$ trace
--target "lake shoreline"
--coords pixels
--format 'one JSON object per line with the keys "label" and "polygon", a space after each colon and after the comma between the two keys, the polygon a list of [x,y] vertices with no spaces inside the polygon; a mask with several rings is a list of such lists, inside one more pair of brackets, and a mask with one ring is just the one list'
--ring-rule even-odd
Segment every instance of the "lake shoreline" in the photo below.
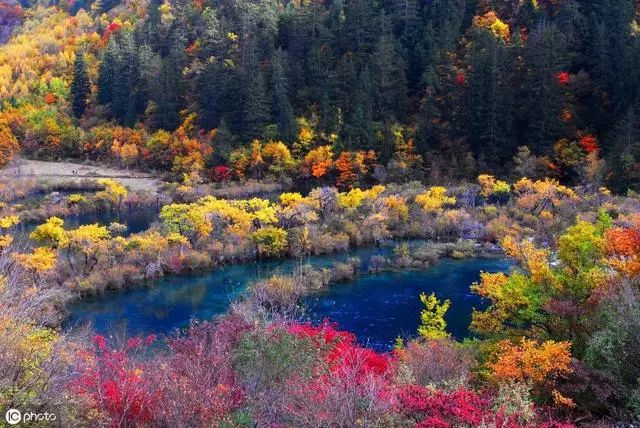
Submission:
{"label": "lake shoreline", "polygon": [[[113,293],[102,298],[96,297],[75,302],[69,306],[69,312],[61,326],[65,330],[72,330],[90,323],[92,331],[109,336],[159,334],[163,336],[171,336],[187,327],[192,320],[209,321],[225,314],[232,310],[242,314],[244,309],[250,310],[255,304],[251,296],[251,289],[260,273],[253,272],[238,265],[232,265],[208,274],[176,276],[158,283],[153,288],[147,287]],[[474,306],[480,306],[481,297],[472,294],[469,287],[477,278],[481,270],[506,271],[513,266],[512,261],[495,254],[464,259],[444,258],[424,269],[389,269],[374,271],[364,269],[350,281],[331,282],[321,289],[311,290],[300,298],[298,303],[300,311],[296,319],[317,324],[321,318],[309,303],[330,299],[335,295],[348,294],[358,295],[364,290],[374,294],[391,290],[410,295],[410,307],[416,306],[419,291],[434,291],[445,298],[453,298],[455,309],[451,323],[455,330],[456,337],[466,335],[472,302]],[[265,268],[267,275],[292,276],[297,266],[294,261],[288,260],[283,264],[273,263]],[[321,270],[341,261],[324,256],[319,256],[308,263],[313,269]],[[400,311],[412,321],[419,319],[419,307]],[[430,283],[443,285],[425,286],[416,291],[415,281],[423,281],[428,277]],[[380,254],[374,249],[360,249],[358,256]],[[331,315],[330,320],[343,324],[342,315],[350,317],[349,310],[337,317]],[[374,310],[370,316],[385,317],[386,310]],[[397,312],[397,305],[387,302],[390,313]],[[457,275],[463,275],[463,280],[446,280]],[[405,334],[410,331],[403,327],[397,332]],[[361,310],[365,312],[371,303],[362,305]],[[373,288],[364,284],[382,284]],[[462,317],[455,314],[458,309],[462,311]]]}

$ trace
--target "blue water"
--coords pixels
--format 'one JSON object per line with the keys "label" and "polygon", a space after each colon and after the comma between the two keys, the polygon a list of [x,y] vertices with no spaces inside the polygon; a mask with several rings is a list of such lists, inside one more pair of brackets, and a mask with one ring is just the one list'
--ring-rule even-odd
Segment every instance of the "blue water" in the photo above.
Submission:
{"label": "blue water", "polygon": [[[377,349],[389,349],[398,335],[410,337],[416,334],[421,306],[418,296],[422,292],[435,292],[440,299],[451,299],[452,305],[446,317],[450,332],[457,338],[465,338],[473,307],[480,308],[483,303],[480,298],[469,291],[469,286],[479,278],[480,271],[508,271],[513,264],[505,259],[493,258],[489,259],[442,260],[436,266],[424,271],[389,272],[372,275],[362,275],[353,281],[334,284],[327,290],[312,295],[305,299],[307,319],[318,322],[326,318],[338,323],[341,328],[355,333],[361,342]],[[231,301],[242,296],[247,284],[277,272],[289,273],[300,263],[292,260],[279,261],[227,266],[210,273],[166,277],[145,288],[116,292],[77,302],[68,307],[70,315],[65,326],[70,327],[91,323],[96,332],[107,335],[167,334],[187,326],[191,319],[207,320],[226,312]],[[391,248],[372,249],[366,248],[341,255],[314,257],[306,261],[317,267],[331,266],[333,262],[355,256],[360,257],[364,271],[371,256],[375,254],[390,256]]]}
{"label": "blue water", "polygon": [[464,260],[442,260],[435,266],[423,271],[388,272],[360,277],[354,282],[336,284],[329,289],[307,298],[307,305],[311,320],[318,322],[325,318],[338,323],[341,328],[355,333],[360,342],[376,349],[389,350],[398,336],[405,338],[415,337],[420,319],[420,311],[424,307],[419,298],[420,293],[435,293],[440,300],[450,299],[451,306],[445,317],[447,324],[447,331],[459,340],[469,336],[468,328],[473,308],[482,309],[487,304],[477,295],[472,293],[469,288],[472,283],[479,280],[480,271],[496,272],[509,270],[513,263],[505,259],[477,259]]}
{"label": "blue water", "polygon": [[[106,226],[113,222],[117,222],[126,225],[128,229],[122,234],[125,236],[143,231],[149,228],[152,223],[158,220],[158,213],[154,206],[147,208],[123,209],[119,217],[116,211],[106,210],[70,216],[64,218],[64,228],[68,230],[76,228],[80,226],[97,223]],[[41,222],[23,222],[18,225],[14,234],[18,242],[27,242],[29,235]]]}

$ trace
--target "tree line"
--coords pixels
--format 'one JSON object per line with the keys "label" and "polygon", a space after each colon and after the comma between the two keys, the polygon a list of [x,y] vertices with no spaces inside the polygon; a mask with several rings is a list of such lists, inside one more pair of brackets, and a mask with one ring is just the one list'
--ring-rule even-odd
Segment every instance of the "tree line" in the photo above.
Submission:
{"label": "tree line", "polygon": [[[89,97],[89,86],[83,83],[72,85],[72,96],[98,107],[90,111],[129,127],[141,122],[150,130],[178,128],[183,110],[196,112],[199,127],[222,134],[215,151],[216,163],[226,162],[231,151],[255,138],[280,140],[290,145],[297,141],[301,117],[312,124],[320,143],[330,143],[339,150],[375,150],[384,164],[394,153],[394,128],[400,125],[412,135],[417,151],[425,159],[465,159],[471,155],[479,167],[504,172],[520,146],[527,146],[534,154],[551,156],[560,167],[569,165],[576,156],[590,153],[580,141],[586,136],[595,136],[598,153],[605,158],[613,185],[624,190],[639,177],[633,172],[640,152],[638,116],[640,95],[640,61],[636,4],[633,0],[559,1],[527,0],[523,2],[449,0],[422,2],[411,0],[372,1],[367,0],[312,2],[253,1],[167,2],[151,1],[145,17],[132,28],[112,28],[100,58],[95,97]],[[85,63],[76,62],[74,80],[83,80]],[[85,112],[82,101],[73,107],[77,116]],[[575,173],[566,167],[561,173],[569,180]]]}

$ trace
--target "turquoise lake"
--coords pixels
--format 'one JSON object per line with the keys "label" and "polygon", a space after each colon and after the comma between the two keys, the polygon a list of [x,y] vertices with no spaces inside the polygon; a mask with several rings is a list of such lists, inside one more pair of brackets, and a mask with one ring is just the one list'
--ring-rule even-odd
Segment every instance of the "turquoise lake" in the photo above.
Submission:
{"label": "turquoise lake", "polygon": [[[496,272],[511,270],[513,262],[503,258],[476,258],[463,260],[442,259],[432,268],[420,271],[411,270],[362,275],[352,281],[333,284],[327,289],[309,296],[304,301],[306,309],[304,317],[307,321],[318,322],[327,319],[338,324],[340,328],[355,333],[361,343],[379,350],[391,349],[397,336],[408,337],[415,336],[422,306],[419,297],[421,292],[434,293],[441,299],[450,299],[452,304],[446,316],[449,332],[458,339],[468,336],[468,328],[473,308],[480,308],[487,304],[469,290],[470,285],[479,279],[480,271]],[[107,335],[169,334],[188,325],[191,319],[206,320],[227,312],[231,301],[241,297],[247,285],[253,281],[266,278],[272,274],[291,272],[300,262],[292,259],[221,267],[213,272],[191,275],[169,276],[154,282],[150,287],[109,293],[96,297],[79,301],[68,306],[69,316],[65,327],[73,327],[90,323],[96,332]],[[392,247],[355,249],[347,254],[313,257],[304,261],[316,267],[330,266],[336,261],[352,257],[360,257],[362,271],[366,272],[370,257],[376,255],[391,256]]]}

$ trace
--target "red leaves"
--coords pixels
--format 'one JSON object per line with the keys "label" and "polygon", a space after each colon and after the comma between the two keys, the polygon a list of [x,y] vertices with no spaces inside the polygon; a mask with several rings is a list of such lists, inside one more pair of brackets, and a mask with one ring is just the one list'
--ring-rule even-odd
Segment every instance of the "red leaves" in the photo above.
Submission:
{"label": "red leaves", "polygon": [[612,254],[629,257],[636,255],[640,250],[640,229],[634,228],[614,228],[607,231],[607,251]]}
{"label": "red leaves", "polygon": [[570,80],[570,76],[569,72],[565,71],[561,71],[563,72],[558,72],[555,76],[558,83],[562,85],[566,85],[569,84]]}
{"label": "red leaves", "polygon": [[598,143],[596,137],[590,134],[587,134],[582,137],[579,143],[580,147],[588,154],[599,151],[599,148]]}
{"label": "red leaves", "polygon": [[122,24],[118,22],[114,21],[109,24],[106,28],[102,36],[102,43],[105,44],[110,40],[111,35],[117,32],[122,28]]}
{"label": "red leaves", "polygon": [[101,418],[106,419],[110,426],[123,426],[133,425],[150,421],[153,416],[150,405],[158,398],[150,391],[149,382],[141,365],[130,358],[142,343],[151,343],[155,338],[139,339],[130,339],[125,348],[117,350],[108,347],[106,340],[103,336],[97,335],[92,339],[95,349],[89,351],[79,363],[78,370],[80,374],[70,385],[72,391],[87,400],[90,407],[99,413]]}
{"label": "red leaves", "polygon": [[291,324],[289,332],[298,336],[310,338],[317,348],[323,351],[325,361],[333,371],[339,371],[346,368],[353,369],[357,364],[357,377],[361,378],[369,374],[385,375],[390,367],[390,359],[388,355],[380,354],[370,349],[359,346],[356,342],[356,337],[352,333],[335,330],[336,325],[326,321],[320,326],[313,326],[309,324]]}
{"label": "red leaves", "polygon": [[231,350],[240,336],[247,328],[247,324],[238,318],[228,317],[216,324],[206,323],[192,325],[185,336],[168,340],[171,353],[164,355],[154,355],[151,359],[141,358],[143,351],[156,340],[155,336],[129,338],[121,348],[110,347],[105,337],[97,335],[92,338],[93,348],[78,355],[78,377],[70,384],[70,390],[88,406],[87,413],[96,415],[95,425],[124,426],[179,426],[186,421],[190,421],[196,426],[215,426],[244,403],[245,398],[242,388],[237,384],[231,361]]}
{"label": "red leaves", "polygon": [[[374,425],[388,418],[421,427],[446,427],[491,425],[505,427],[518,426],[518,414],[503,415],[496,407],[497,401],[491,393],[478,392],[462,387],[452,391],[399,382],[396,370],[403,365],[402,354],[382,354],[359,345],[352,333],[341,331],[327,321],[318,326],[307,324],[275,324],[265,327],[255,326],[238,317],[230,316],[213,323],[193,324],[184,336],[168,339],[169,351],[146,359],[137,354],[154,342],[155,336],[130,338],[120,349],[111,348],[103,335],[92,338],[93,348],[78,356],[78,378],[71,384],[71,390],[88,408],[85,413],[96,417],[89,423],[113,426],[178,426],[187,423],[191,426],[216,426],[228,421],[239,408],[251,409],[265,393],[272,413],[267,421],[262,413],[249,410],[256,423],[267,426],[305,425],[341,426]],[[260,334],[274,330],[293,335],[312,344],[309,376],[295,371],[274,385],[262,384],[259,396],[251,395],[255,380],[234,366],[235,356],[239,345],[249,332]]]}
{"label": "red leaves", "polygon": [[200,44],[196,41],[185,48],[185,53],[189,55],[194,55],[198,53],[200,46]]}
{"label": "red leaves", "polygon": [[51,104],[55,104],[57,101],[57,97],[54,93],[48,92],[50,93],[45,94],[44,99],[45,103],[51,105]]}
{"label": "red leaves", "polygon": [[633,276],[640,274],[640,217],[635,222],[626,227],[617,227],[610,229],[606,232],[606,250],[609,257],[609,264],[624,275]]}
{"label": "red leaves", "polygon": [[455,83],[459,86],[463,86],[465,85],[467,81],[467,77],[465,73],[461,71],[459,72],[458,72],[454,78]]}
{"label": "red leaves", "polygon": [[107,350],[106,341],[106,339],[101,335],[95,335],[92,339],[92,343],[94,343],[99,350],[103,352]]}
{"label": "red leaves", "polygon": [[211,174],[211,177],[213,181],[220,182],[228,181],[231,179],[231,175],[232,173],[231,168],[228,167],[223,165],[219,165],[215,167],[214,168]]}
{"label": "red leaves", "polygon": [[418,422],[416,426],[424,427],[478,426],[484,421],[490,421],[494,418],[490,409],[490,401],[480,396],[476,392],[460,388],[452,392],[445,392],[441,390],[434,390],[418,385],[405,385],[398,391],[397,396],[399,410],[405,415],[410,416]]}

